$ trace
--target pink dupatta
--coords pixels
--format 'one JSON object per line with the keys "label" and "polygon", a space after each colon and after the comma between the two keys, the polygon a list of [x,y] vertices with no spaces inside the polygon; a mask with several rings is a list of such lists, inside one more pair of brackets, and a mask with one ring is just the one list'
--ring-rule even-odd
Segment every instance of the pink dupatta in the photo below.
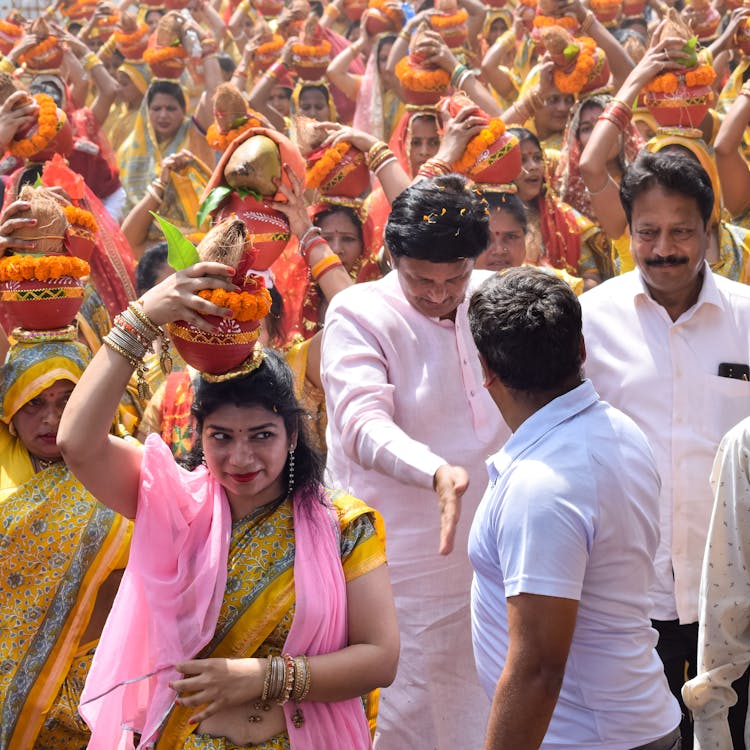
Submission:
{"label": "pink dupatta", "polygon": [[[78,710],[93,732],[88,750],[133,750],[132,730],[142,733],[140,749],[154,746],[158,730],[174,704],[175,694],[167,684],[180,676],[172,665],[195,657],[213,637],[225,589],[231,525],[231,513],[221,485],[203,467],[189,473],[176,464],[168,448],[156,434],[146,439],[141,472],[141,487],[129,563],[100,640]],[[346,584],[340,557],[338,521],[333,507],[315,500],[307,512],[294,503],[295,545],[294,579],[296,595],[295,614],[284,651],[311,656],[338,650],[347,645]],[[369,729],[360,698],[333,703],[305,702],[301,708],[306,722],[298,729],[291,720],[296,706],[287,703],[284,708],[292,750],[328,750],[333,747],[366,750],[372,747]]]}
{"label": "pink dupatta", "polygon": [[[340,533],[336,513],[326,498],[325,505],[315,497],[307,513],[302,503],[294,503],[295,547],[294,578],[296,597],[294,618],[284,648],[285,653],[313,655],[329,653],[342,649],[348,642],[346,584],[341,563],[339,539]],[[301,707],[305,720],[301,727],[296,728],[292,720],[296,706],[288,702],[283,706],[292,750],[327,750],[338,747],[350,750],[365,750],[372,747],[371,735],[361,699],[353,698],[338,702],[304,702]]]}
{"label": "pink dupatta", "polygon": [[146,439],[141,470],[141,483],[129,562],[97,648],[81,699],[79,712],[93,732],[88,750],[132,750],[133,744],[131,730],[141,733],[140,748],[152,747],[161,724],[173,706],[176,695],[167,683],[182,676],[174,668],[174,664],[194,658],[214,635],[226,583],[228,550],[231,531],[231,513],[222,487],[203,466],[191,473],[177,466],[170,451],[157,434]]}

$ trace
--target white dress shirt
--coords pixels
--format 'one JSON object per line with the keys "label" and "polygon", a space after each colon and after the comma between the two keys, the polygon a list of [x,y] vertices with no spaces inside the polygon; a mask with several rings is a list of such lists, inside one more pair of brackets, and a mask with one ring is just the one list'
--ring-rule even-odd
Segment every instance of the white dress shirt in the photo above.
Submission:
{"label": "white dress shirt", "polygon": [[703,284],[696,304],[673,322],[664,308],[651,298],[638,270],[613,278],[581,296],[583,327],[587,353],[585,370],[602,398],[631,416],[646,434],[655,455],[662,482],[660,501],[661,541],[656,557],[656,582],[652,591],[654,619],[690,623],[698,620],[698,596],[701,564],[712,506],[709,477],[714,456],[724,432],[750,412],[750,382],[717,376],[720,363],[750,364],[750,287],[714,275],[705,263]]}
{"label": "white dress shirt", "polygon": [[[697,676],[683,686],[683,698],[694,717],[695,750],[732,749],[732,741],[728,723],[728,711],[738,698],[731,684],[741,677],[750,664],[750,500],[750,419],[745,419],[725,436],[717,454],[711,479],[715,500],[705,553],[701,581]],[[746,747],[750,747],[750,725],[746,725],[744,737]]]}
{"label": "white dress shirt", "polygon": [[[405,300],[396,270],[379,281],[357,285],[336,295],[328,310],[323,340],[321,367],[328,413],[328,473],[333,486],[344,488],[380,511],[385,521],[387,553],[401,631],[401,655],[396,682],[382,691],[375,746],[390,750],[472,750],[482,746],[490,703],[478,683],[471,647],[469,598],[472,571],[466,554],[470,523],[488,480],[483,460],[503,443],[510,433],[485,389],[477,352],[468,327],[467,300],[458,307],[454,321],[428,318]],[[464,500],[453,553],[439,556],[440,515],[432,482],[436,469],[446,463],[466,467],[471,483]],[[467,297],[475,286],[491,273],[473,272]]]}

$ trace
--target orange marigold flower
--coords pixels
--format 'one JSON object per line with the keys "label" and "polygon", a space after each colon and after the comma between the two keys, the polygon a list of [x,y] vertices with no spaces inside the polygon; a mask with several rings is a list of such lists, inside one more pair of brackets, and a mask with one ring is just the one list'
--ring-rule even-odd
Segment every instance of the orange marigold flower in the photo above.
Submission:
{"label": "orange marigold flower", "polygon": [[596,44],[592,38],[582,37],[576,40],[580,47],[579,52],[576,58],[574,69],[569,73],[556,68],[553,75],[555,85],[561,93],[577,94],[584,88],[589,79],[590,75],[596,64],[595,54],[596,50]]}
{"label": "orange marigold flower", "polygon": [[222,134],[215,122],[209,126],[206,135],[206,140],[211,148],[220,152],[224,152],[231,143],[236,138],[247,130],[254,127],[260,127],[262,124],[260,120],[249,115],[245,123]]}
{"label": "orange marigold flower", "polygon": [[554,16],[537,15],[534,19],[533,23],[534,27],[539,28],[554,26],[559,26],[565,29],[574,30],[579,28],[579,24],[576,18],[571,16],[553,17]]}
{"label": "orange marigold flower", "polygon": [[324,39],[314,45],[298,43],[294,43],[291,48],[292,55],[302,58],[322,58],[330,56],[331,50],[331,44],[328,40]]}
{"label": "orange marigold flower", "polygon": [[92,213],[84,209],[72,205],[64,206],[64,212],[69,224],[86,229],[94,234],[98,229],[98,225]]}
{"label": "orange marigold flower", "polygon": [[39,105],[37,128],[36,132],[31,136],[11,141],[8,149],[12,155],[24,158],[32,156],[47,147],[56,135],[64,120],[58,122],[58,112],[56,103],[49,95],[39,93],[33,97]]}
{"label": "orange marigold flower", "polygon": [[243,291],[238,293],[234,292],[228,292],[222,289],[208,289],[199,291],[198,296],[209,301],[218,306],[230,309],[234,314],[234,319],[240,322],[259,320],[266,316],[270,310],[271,304],[271,296],[264,286],[253,292]]}
{"label": "orange marigold flower", "polygon": [[672,94],[677,90],[680,79],[688,86],[695,87],[709,85],[714,81],[716,74],[712,66],[706,65],[701,65],[686,71],[677,73],[671,72],[664,73],[657,76],[645,87],[645,91],[656,93]]}
{"label": "orange marigold flower", "polygon": [[454,163],[453,167],[455,171],[466,175],[475,165],[479,156],[487,149],[496,142],[499,137],[504,134],[506,128],[505,124],[501,118],[497,117],[490,120],[486,127],[468,143],[464,152],[460,160]]}
{"label": "orange marigold flower", "polygon": [[155,48],[148,48],[144,51],[143,56],[144,62],[149,63],[155,63],[175,59],[183,59],[188,57],[187,52],[183,46],[170,46]]}
{"label": "orange marigold flower", "polygon": [[350,149],[350,144],[342,142],[332,147],[327,149],[323,154],[306,172],[306,180],[305,185],[307,189],[314,189],[318,188]]}
{"label": "orange marigold flower", "polygon": [[429,16],[430,25],[437,30],[449,29],[467,22],[468,16],[468,12],[463,7],[455,13],[451,14],[436,14]]}
{"label": "orange marigold flower", "polygon": [[149,28],[147,24],[141,23],[135,31],[128,33],[125,32],[120,29],[116,29],[113,34],[116,44],[127,47],[140,41],[149,34]]}
{"label": "orange marigold flower", "polygon": [[446,71],[442,69],[430,70],[422,70],[413,66],[408,56],[405,56],[396,64],[395,71],[400,82],[406,89],[417,92],[433,92],[437,91],[441,92],[447,90],[450,84],[450,74]]}
{"label": "orange marigold flower", "polygon": [[19,56],[18,61],[19,65],[23,65],[36,58],[42,58],[48,54],[58,43],[58,38],[55,36],[49,36],[41,42],[33,47],[23,54]]}
{"label": "orange marigold flower", "polygon": [[0,259],[0,281],[4,282],[13,281],[20,282],[34,279],[43,280],[49,280],[69,276],[80,278],[89,274],[90,268],[88,263],[79,258],[65,255],[47,256],[21,255],[12,255]]}

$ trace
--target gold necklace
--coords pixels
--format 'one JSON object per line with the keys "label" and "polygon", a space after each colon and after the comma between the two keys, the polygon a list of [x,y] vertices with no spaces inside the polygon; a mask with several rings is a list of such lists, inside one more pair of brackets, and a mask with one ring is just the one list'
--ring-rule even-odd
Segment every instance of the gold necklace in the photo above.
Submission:
{"label": "gold necklace", "polygon": [[36,456],[33,454],[28,454],[30,455],[35,473],[38,473],[57,464],[63,463],[63,457],[47,459]]}

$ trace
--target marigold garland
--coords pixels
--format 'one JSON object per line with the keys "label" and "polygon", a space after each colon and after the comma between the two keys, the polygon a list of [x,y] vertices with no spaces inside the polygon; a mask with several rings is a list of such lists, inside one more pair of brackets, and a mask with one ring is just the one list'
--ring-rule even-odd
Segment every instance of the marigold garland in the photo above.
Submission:
{"label": "marigold garland", "polygon": [[183,46],[171,46],[155,48],[147,48],[143,54],[143,60],[147,63],[157,63],[175,59],[183,59],[188,57],[187,52]]}
{"label": "marigold garland", "polygon": [[395,8],[389,6],[388,0],[369,0],[368,7],[371,9],[377,10],[381,12],[399,27],[403,24],[403,15],[401,11]]}
{"label": "marigold garland", "polygon": [[55,36],[50,36],[41,42],[33,47],[23,54],[19,56],[18,61],[20,66],[38,58],[43,58],[48,55],[51,51],[58,43],[58,38]]}
{"label": "marigold garland", "polygon": [[87,230],[93,233],[98,231],[98,225],[93,214],[87,210],[71,205],[66,205],[64,209],[65,216],[70,224]]}
{"label": "marigold garland", "polygon": [[541,15],[536,15],[533,21],[534,28],[540,28],[556,26],[569,30],[576,30],[579,26],[579,22],[574,17],[568,16],[556,17]]}
{"label": "marigold garland", "polygon": [[425,70],[417,68],[412,65],[408,56],[404,56],[396,65],[395,72],[402,86],[410,91],[419,92],[430,92],[447,90],[450,84],[450,74],[446,71],[442,69],[430,70]]}
{"label": "marigold garland", "polygon": [[573,71],[567,73],[563,70],[555,68],[553,75],[555,85],[560,92],[567,94],[577,94],[582,90],[588,81],[591,73],[597,63],[595,59],[596,45],[594,40],[588,37],[581,37],[576,40],[580,46]]}
{"label": "marigold garland", "polygon": [[714,68],[708,65],[701,65],[684,72],[679,73],[669,72],[661,74],[655,78],[645,87],[645,91],[649,92],[670,94],[675,92],[678,87],[680,78],[682,78],[687,86],[692,87],[706,86],[712,84],[716,76]]}
{"label": "marigold garland", "polygon": [[229,292],[223,289],[208,289],[197,292],[198,296],[213,303],[217,306],[230,309],[234,314],[234,319],[239,322],[258,320],[262,319],[269,313],[271,306],[270,292],[263,286],[259,291],[255,292],[244,291],[240,292]]}
{"label": "marigold garland", "polygon": [[500,118],[493,118],[467,145],[465,150],[460,160],[454,163],[453,167],[455,171],[466,175],[476,164],[478,157],[501,137],[505,133],[506,127],[504,121]]}
{"label": "marigold garland", "polygon": [[47,147],[57,134],[65,119],[59,122],[57,105],[49,95],[40,93],[33,97],[39,105],[37,132],[31,136],[11,141],[8,150],[12,155],[24,158],[32,156]]}
{"label": "marigold garland", "polygon": [[317,44],[312,45],[300,43],[294,43],[291,48],[292,54],[302,58],[318,58],[330,56],[331,50],[331,44],[328,40],[324,39]]}
{"label": "marigold garland", "polygon": [[80,15],[87,15],[93,11],[97,4],[97,0],[77,0],[66,7],[60,8],[60,13],[69,18]]}
{"label": "marigold garland", "polygon": [[261,121],[253,117],[248,117],[245,123],[224,133],[220,131],[216,123],[212,123],[209,127],[206,134],[206,140],[211,148],[220,152],[224,152],[234,139],[247,130],[254,127],[261,127]]}
{"label": "marigold garland", "polygon": [[10,36],[15,37],[19,37],[23,35],[23,28],[11,22],[6,20],[0,19],[0,33]]}
{"label": "marigold garland", "polygon": [[127,47],[140,42],[149,32],[149,28],[147,24],[141,23],[135,31],[131,32],[126,32],[116,28],[113,34],[114,38],[117,45]]}
{"label": "marigold garland", "polygon": [[283,37],[278,34],[274,34],[273,39],[258,46],[255,51],[255,57],[269,55],[279,51],[283,47],[285,42]]}
{"label": "marigold garland", "polygon": [[350,143],[342,142],[332,147],[328,148],[318,160],[310,167],[306,170],[306,189],[317,189],[341,161],[346,153],[350,150]]}
{"label": "marigold garland", "polygon": [[590,6],[592,10],[607,11],[622,6],[622,0],[590,0]]}
{"label": "marigold garland", "polygon": [[468,12],[462,8],[455,13],[442,15],[436,14],[429,16],[430,25],[437,30],[441,30],[450,29],[465,23],[468,18]]}
{"label": "marigold garland", "polygon": [[89,274],[90,268],[88,262],[76,257],[64,255],[36,256],[30,255],[11,255],[0,259],[0,282],[21,282],[35,279],[42,281],[61,278],[67,276],[80,278]]}

